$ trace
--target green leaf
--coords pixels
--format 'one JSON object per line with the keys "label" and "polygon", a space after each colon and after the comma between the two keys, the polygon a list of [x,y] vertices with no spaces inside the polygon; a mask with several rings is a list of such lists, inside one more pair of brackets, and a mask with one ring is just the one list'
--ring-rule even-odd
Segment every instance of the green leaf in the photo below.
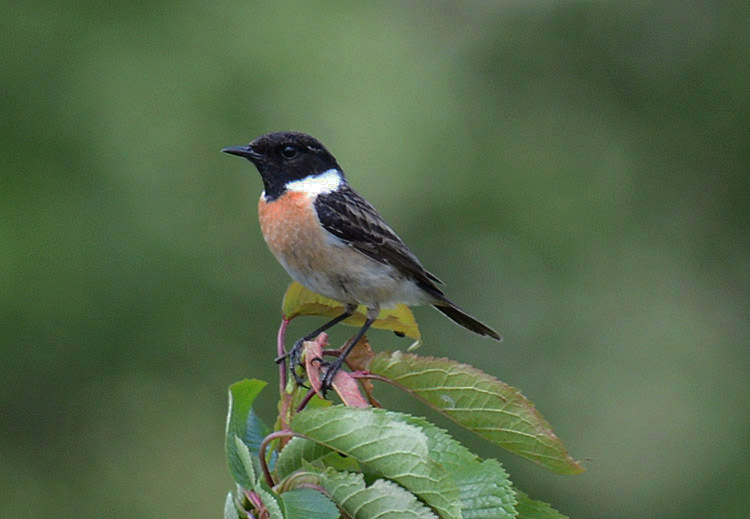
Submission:
{"label": "green leaf", "polygon": [[442,429],[427,421],[426,419],[392,411],[385,411],[394,419],[414,426],[419,427],[426,436],[428,440],[428,450],[430,458],[444,467],[451,472],[464,467],[472,466],[478,463],[478,457],[449,435],[446,430]]}
{"label": "green leaf", "polygon": [[338,519],[340,515],[337,506],[329,499],[320,492],[309,488],[301,488],[282,493],[280,497],[283,508],[285,519]]}
{"label": "green leaf", "polygon": [[[500,464],[494,460],[481,461],[472,453],[443,430],[423,419],[395,412],[379,411],[395,421],[418,427],[427,438],[427,449],[429,457],[448,471],[457,486],[462,504],[462,513],[464,518],[515,518],[515,495],[507,475]],[[278,465],[281,478],[300,468],[306,462],[327,461],[352,460],[349,458],[331,457],[329,449],[306,439],[296,438],[285,447],[280,456]]]}
{"label": "green leaf", "polygon": [[270,432],[270,428],[259,418],[252,408],[247,417],[245,434],[242,438],[242,440],[248,447],[250,451],[254,456],[258,457],[259,455],[260,446],[263,440]]}
{"label": "green leaf", "polygon": [[259,487],[254,490],[260,497],[267,510],[268,510],[270,519],[284,519],[281,509],[276,497],[271,493],[267,491],[259,486]]}
{"label": "green leaf", "polygon": [[470,467],[461,468],[452,473],[458,487],[463,504],[462,513],[464,519],[493,519],[504,518],[511,519],[516,517],[516,500],[514,491],[506,473],[498,461],[489,459]]}
{"label": "green leaf", "polygon": [[531,499],[524,493],[518,489],[514,489],[516,493],[518,503],[516,507],[518,514],[516,519],[568,519],[568,517],[562,514],[553,508],[548,504],[543,502]]}
{"label": "green leaf", "polygon": [[515,517],[515,493],[507,474],[498,461],[492,460],[480,461],[478,457],[453,438],[444,430],[421,418],[398,414],[406,423],[419,426],[428,438],[428,447],[431,458],[445,467],[450,473],[459,490],[462,505],[462,514],[464,519],[474,518],[479,519],[506,518],[511,519]]}
{"label": "green leaf", "polygon": [[363,475],[344,472],[337,472],[330,469],[321,475],[321,484],[334,502],[354,519],[436,519],[435,514],[418,500],[415,495],[393,482],[379,479],[366,488]]}
{"label": "green leaf", "polygon": [[402,419],[396,419],[398,414],[372,408],[362,409],[334,406],[324,409],[312,409],[296,415],[292,420],[291,426],[293,430],[312,440],[353,458],[365,466],[369,472],[395,481],[427,503],[445,519],[459,519],[461,504],[458,489],[445,468],[430,457],[427,437],[420,427],[408,424]]}
{"label": "green leaf", "polygon": [[322,444],[302,438],[292,438],[283,449],[279,455],[276,466],[279,477],[283,479],[302,467],[303,462],[313,463],[323,457],[331,453],[331,449]]}
{"label": "green leaf", "polygon": [[227,418],[225,442],[225,451],[230,472],[235,481],[246,488],[252,488],[254,482],[248,477],[246,469],[238,452],[235,436],[239,438],[247,446],[249,451],[257,456],[259,446],[262,439],[266,434],[266,428],[252,411],[252,405],[256,397],[265,386],[265,382],[257,380],[243,380],[232,385],[229,389],[229,409]]}
{"label": "green leaf", "polygon": [[[333,318],[341,315],[344,311],[344,304],[314,293],[296,282],[292,282],[285,293],[282,304],[282,312],[285,317],[290,320],[298,316],[306,315]],[[395,308],[382,310],[377,320],[372,324],[372,328],[385,329],[401,333],[420,342],[420,334],[418,326],[411,310],[405,304],[399,304]],[[352,326],[361,327],[366,319],[366,310],[365,306],[359,306],[353,316],[343,321],[343,323]]]}
{"label": "green leaf", "polygon": [[227,495],[225,502],[223,515],[224,519],[239,519],[239,514],[237,509],[235,505],[233,496],[230,491]]}
{"label": "green leaf", "polygon": [[255,465],[257,463],[254,459],[247,446],[241,439],[240,437],[235,435],[234,439],[235,441],[235,446],[237,455],[243,466],[246,479],[249,483],[248,485],[243,485],[245,488],[252,489],[256,487],[257,483],[257,479]]}
{"label": "green leaf", "polygon": [[575,474],[585,470],[569,454],[562,442],[553,432],[550,425],[520,391],[473,367],[443,358],[424,357],[400,352],[376,354],[367,367],[370,372],[391,380],[397,386],[411,393],[458,424],[474,432],[492,442],[558,473]]}
{"label": "green leaf", "polygon": [[296,471],[302,469],[305,463],[308,463],[321,468],[332,467],[341,470],[357,470],[358,466],[356,461],[349,457],[343,457],[335,451],[319,443],[303,438],[296,437],[290,440],[278,456],[277,467],[278,475],[280,479],[284,479]]}

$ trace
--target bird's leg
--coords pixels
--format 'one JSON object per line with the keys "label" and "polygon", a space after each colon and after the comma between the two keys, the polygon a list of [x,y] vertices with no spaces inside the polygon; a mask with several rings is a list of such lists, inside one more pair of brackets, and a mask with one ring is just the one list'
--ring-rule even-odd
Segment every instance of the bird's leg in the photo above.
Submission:
{"label": "bird's leg", "polygon": [[333,380],[336,374],[341,368],[347,356],[374,322],[379,314],[379,308],[368,308],[366,321],[348,345],[334,361],[330,362],[324,362],[327,368],[321,380],[322,392],[324,396],[327,390],[331,388]]}
{"label": "bird's leg", "polygon": [[279,356],[274,361],[278,364],[288,357],[289,359],[291,373],[298,385],[304,385],[304,380],[297,373],[296,368],[301,364],[300,359],[304,342],[312,339],[316,337],[321,333],[329,329],[335,325],[353,315],[356,309],[356,305],[351,304],[347,304],[343,313],[327,322],[312,332],[306,335],[295,342],[291,350],[285,355]]}

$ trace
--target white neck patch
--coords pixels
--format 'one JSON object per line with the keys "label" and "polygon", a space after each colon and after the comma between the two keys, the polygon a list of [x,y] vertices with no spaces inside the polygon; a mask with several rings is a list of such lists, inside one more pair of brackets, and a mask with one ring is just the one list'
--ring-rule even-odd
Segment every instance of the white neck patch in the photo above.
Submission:
{"label": "white neck patch", "polygon": [[286,188],[289,191],[306,193],[312,196],[328,193],[335,191],[339,188],[343,180],[341,173],[336,169],[329,169],[323,173],[287,183]]}

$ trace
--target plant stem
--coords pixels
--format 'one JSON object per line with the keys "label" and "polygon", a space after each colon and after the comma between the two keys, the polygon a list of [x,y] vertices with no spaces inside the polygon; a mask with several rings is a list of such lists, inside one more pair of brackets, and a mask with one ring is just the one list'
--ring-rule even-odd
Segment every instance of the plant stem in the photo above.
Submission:
{"label": "plant stem", "polygon": [[315,394],[315,390],[311,388],[307,393],[300,403],[295,411],[296,412],[298,413],[302,411],[307,404],[312,398]]}
{"label": "plant stem", "polygon": [[267,464],[265,452],[269,443],[277,438],[293,436],[297,435],[293,431],[287,430],[281,430],[272,433],[265,437],[260,445],[259,456],[264,478],[269,487],[272,487],[276,484],[274,483]]}
{"label": "plant stem", "polygon": [[282,359],[279,363],[279,371],[280,393],[284,393],[287,381],[287,365],[286,361],[285,338],[286,329],[290,321],[286,316],[283,316],[277,335],[277,357]]}

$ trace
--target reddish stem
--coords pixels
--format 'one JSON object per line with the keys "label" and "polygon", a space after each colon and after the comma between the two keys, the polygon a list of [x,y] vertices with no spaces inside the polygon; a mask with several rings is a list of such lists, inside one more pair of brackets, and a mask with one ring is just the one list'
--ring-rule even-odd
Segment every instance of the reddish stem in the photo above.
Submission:
{"label": "reddish stem", "polygon": [[257,510],[261,510],[265,508],[261,498],[257,493],[251,490],[245,490],[245,495],[249,502],[251,506]]}
{"label": "reddish stem", "polygon": [[282,395],[286,387],[287,379],[287,366],[286,361],[285,338],[286,329],[290,321],[286,316],[283,316],[277,335],[277,356],[282,359],[279,363],[279,371],[280,391]]}
{"label": "reddish stem", "polygon": [[298,413],[302,411],[306,406],[315,394],[315,390],[311,388],[307,393],[300,403],[295,411],[296,412]]}
{"label": "reddish stem", "polygon": [[259,453],[261,466],[266,483],[271,487],[275,486],[267,464],[265,452],[270,442],[278,438],[291,436],[295,436],[295,432],[288,430],[281,430],[272,433],[265,437],[260,446]]}

